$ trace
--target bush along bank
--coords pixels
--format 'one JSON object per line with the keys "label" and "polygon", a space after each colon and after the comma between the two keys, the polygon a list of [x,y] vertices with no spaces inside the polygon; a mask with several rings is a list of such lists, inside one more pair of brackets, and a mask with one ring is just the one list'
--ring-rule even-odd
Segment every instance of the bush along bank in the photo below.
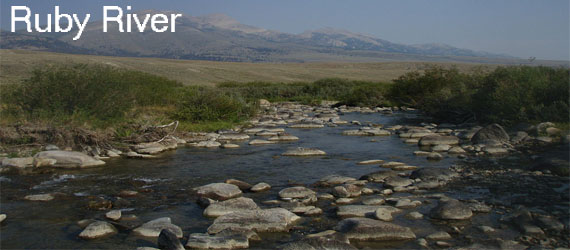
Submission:
{"label": "bush along bank", "polygon": [[401,105],[408,105],[418,108],[439,119],[451,121],[458,123],[470,120],[485,123],[498,123],[510,126],[523,122],[537,123],[545,121],[564,123],[569,123],[569,69],[565,68],[532,67],[526,66],[512,66],[510,67],[499,67],[491,72],[478,72],[470,74],[461,73],[456,69],[447,69],[435,67],[427,70],[423,73],[413,72],[404,75],[394,81],[394,85],[390,88],[389,99]]}
{"label": "bush along bank", "polygon": [[[293,101],[314,105],[324,100],[337,100],[336,108],[342,105],[360,107],[356,111],[391,113],[394,109],[381,107],[398,105],[415,107],[440,120],[450,121],[454,124],[479,121],[486,124],[494,122],[509,126],[519,123],[519,130],[534,136],[558,135],[563,136],[564,132],[554,127],[560,124],[552,124],[548,130],[522,123],[537,123],[546,119],[557,122],[568,122],[568,69],[517,67],[499,68],[492,72],[460,73],[456,69],[432,68],[422,73],[416,72],[409,73],[395,80],[394,84],[377,83],[334,79],[325,79],[310,83],[281,84],[256,82],[250,83],[223,83],[216,88],[208,87],[186,86],[162,77],[104,66],[90,65],[74,65],[70,67],[48,67],[35,71],[31,78],[18,85],[2,85],[2,115],[4,124],[1,129],[0,142],[4,152],[13,152],[11,145],[30,145],[35,151],[48,144],[54,144],[99,155],[106,150],[118,149],[132,151],[131,144],[151,143],[143,147],[155,147],[144,152],[151,153],[160,152],[184,141],[173,138],[186,137],[190,142],[203,143],[199,146],[220,146],[215,134],[197,134],[192,132],[201,131],[209,132],[232,128],[246,123],[256,116],[259,106],[265,107],[269,101]],[[507,85],[528,86],[528,89],[507,91]],[[296,126],[318,127],[322,124],[301,124]],[[518,104],[524,112],[512,112]],[[343,121],[331,120],[332,124],[340,125]],[[30,155],[33,151],[21,153]],[[504,103],[497,106],[493,102]]]}

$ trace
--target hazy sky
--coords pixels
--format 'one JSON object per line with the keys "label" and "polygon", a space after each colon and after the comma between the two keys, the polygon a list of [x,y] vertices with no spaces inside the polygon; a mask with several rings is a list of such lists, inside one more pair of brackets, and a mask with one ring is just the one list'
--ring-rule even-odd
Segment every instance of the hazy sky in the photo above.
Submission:
{"label": "hazy sky", "polygon": [[242,23],[283,32],[300,33],[306,30],[328,27],[338,28],[368,34],[394,42],[407,44],[428,43],[445,43],[453,46],[496,53],[504,53],[523,58],[534,56],[541,59],[569,60],[570,53],[569,48],[570,13],[569,0],[441,0],[422,1],[418,0],[395,0],[391,1],[373,0],[281,0],[159,0],[116,1],[106,0],[1,0],[1,27],[5,30],[10,30],[10,5],[25,5],[31,8],[33,12],[41,14],[53,13],[53,5],[60,5],[62,12],[82,14],[91,13],[91,20],[102,19],[102,5],[117,5],[126,10],[126,5],[132,5],[133,11],[146,9],[173,10],[194,16],[215,13],[223,13],[233,17]]}

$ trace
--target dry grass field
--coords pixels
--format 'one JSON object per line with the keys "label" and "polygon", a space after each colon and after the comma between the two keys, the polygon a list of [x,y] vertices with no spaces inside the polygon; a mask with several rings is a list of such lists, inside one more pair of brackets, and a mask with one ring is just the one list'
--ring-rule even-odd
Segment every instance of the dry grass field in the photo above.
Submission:
{"label": "dry grass field", "polygon": [[112,66],[141,71],[163,76],[190,85],[211,85],[224,82],[246,82],[257,81],[280,82],[286,83],[303,81],[304,82],[333,77],[354,80],[361,80],[381,82],[388,82],[407,72],[424,69],[430,65],[439,65],[445,67],[455,66],[462,71],[470,71],[480,67],[492,69],[497,65],[489,64],[460,63],[412,62],[368,62],[364,63],[350,62],[273,63],[246,63],[182,60],[151,58],[139,58],[65,54],[20,50],[0,50],[0,84],[16,83],[28,77],[33,69],[47,65],[62,65],[70,63],[106,64]]}

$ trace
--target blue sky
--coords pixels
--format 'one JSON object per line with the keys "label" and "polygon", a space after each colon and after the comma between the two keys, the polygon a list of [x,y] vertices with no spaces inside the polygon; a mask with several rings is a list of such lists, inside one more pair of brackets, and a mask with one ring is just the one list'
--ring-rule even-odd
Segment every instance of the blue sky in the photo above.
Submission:
{"label": "blue sky", "polygon": [[338,28],[368,34],[391,41],[408,44],[429,43],[446,43],[457,47],[499,53],[504,53],[523,58],[534,56],[541,59],[569,60],[570,0],[558,0],[533,1],[525,0],[434,0],[430,1],[410,0],[353,0],[349,1],[333,0],[289,0],[285,1],[267,0],[172,0],[152,1],[148,0],[126,1],[94,0],[1,0],[1,27],[5,30],[10,30],[10,5],[25,5],[31,8],[33,12],[41,14],[53,13],[53,5],[60,5],[62,12],[92,15],[91,20],[101,19],[103,5],[133,6],[134,11],[143,9],[174,10],[191,15],[202,15],[214,13],[224,13],[246,24],[289,33],[300,33],[306,30],[328,27]]}

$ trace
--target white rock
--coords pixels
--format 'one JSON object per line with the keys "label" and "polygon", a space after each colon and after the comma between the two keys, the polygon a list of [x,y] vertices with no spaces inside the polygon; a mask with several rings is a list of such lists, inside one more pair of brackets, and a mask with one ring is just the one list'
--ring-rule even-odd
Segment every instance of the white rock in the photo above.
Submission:
{"label": "white rock", "polygon": [[80,238],[87,239],[94,239],[99,238],[113,234],[117,233],[117,229],[111,224],[107,222],[101,221],[97,221],[88,225],[79,235]]}
{"label": "white rock", "polygon": [[49,201],[54,199],[54,197],[50,194],[37,194],[35,195],[28,195],[23,198],[30,201]]}
{"label": "white rock", "polygon": [[70,151],[44,151],[36,154],[33,158],[46,158],[55,159],[56,163],[52,167],[65,168],[82,168],[100,166],[105,164],[105,162],[96,159],[92,157],[80,152]]}
{"label": "white rock", "polygon": [[120,219],[122,215],[122,214],[121,210],[111,210],[105,214],[106,218],[116,221]]}

